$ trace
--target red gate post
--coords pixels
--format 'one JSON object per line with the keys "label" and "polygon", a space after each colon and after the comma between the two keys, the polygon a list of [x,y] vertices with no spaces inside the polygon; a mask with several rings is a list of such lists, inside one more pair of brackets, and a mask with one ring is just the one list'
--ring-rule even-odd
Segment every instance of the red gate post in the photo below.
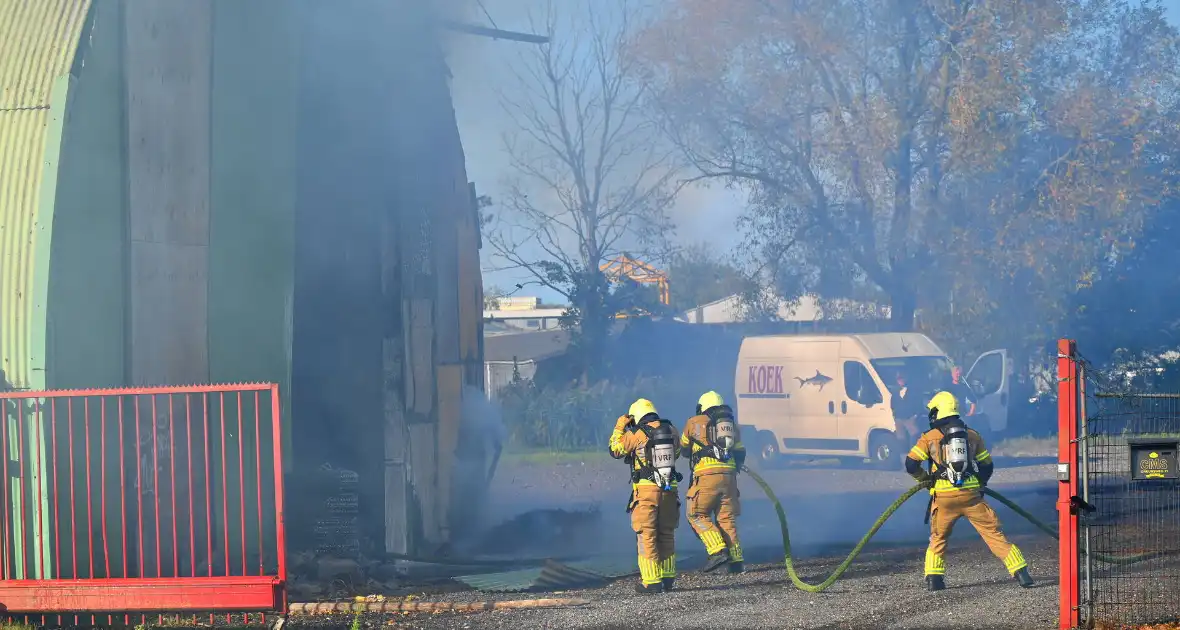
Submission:
{"label": "red gate post", "polygon": [[1078,495],[1078,425],[1079,388],[1076,358],[1076,341],[1062,338],[1058,343],[1058,497],[1057,506],[1059,521],[1059,629],[1068,630],[1079,626],[1080,596],[1078,566],[1078,518],[1071,506],[1071,498]]}
{"label": "red gate post", "polygon": [[[283,614],[287,612],[289,603],[287,585],[288,581],[286,557],[286,543],[284,503],[283,437],[283,428],[281,416],[281,400],[279,384],[270,384],[274,473],[274,489],[275,531],[277,558],[277,575],[279,582],[278,592],[279,604],[278,610]],[[261,468],[258,476],[261,481]]]}

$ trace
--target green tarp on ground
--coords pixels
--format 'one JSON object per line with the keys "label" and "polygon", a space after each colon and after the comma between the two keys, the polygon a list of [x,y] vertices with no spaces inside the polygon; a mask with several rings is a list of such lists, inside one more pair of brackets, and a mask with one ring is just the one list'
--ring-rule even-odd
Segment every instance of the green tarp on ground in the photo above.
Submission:
{"label": "green tarp on ground", "polygon": [[[484,574],[457,576],[454,579],[480,591],[491,592],[555,591],[602,586],[611,580],[636,574],[638,570],[635,558],[619,556],[564,562],[550,560],[540,567]],[[679,562],[692,562],[694,557],[678,557]]]}

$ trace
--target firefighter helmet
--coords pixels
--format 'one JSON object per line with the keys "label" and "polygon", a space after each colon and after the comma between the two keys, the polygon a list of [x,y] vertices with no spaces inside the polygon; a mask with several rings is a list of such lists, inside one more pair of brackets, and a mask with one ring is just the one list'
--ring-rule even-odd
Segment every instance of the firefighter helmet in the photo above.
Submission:
{"label": "firefighter helmet", "polygon": [[958,402],[955,396],[951,393],[947,391],[940,391],[931,398],[927,405],[929,412],[929,420],[933,422],[953,416],[959,415]]}
{"label": "firefighter helmet", "polygon": [[654,405],[650,400],[643,398],[638,399],[630,406],[628,414],[637,421],[641,421],[647,416],[651,414],[659,415]]}
{"label": "firefighter helmet", "polygon": [[709,391],[702,395],[698,401],[698,413],[703,413],[711,408],[726,404],[725,403],[722,397],[716,391]]}

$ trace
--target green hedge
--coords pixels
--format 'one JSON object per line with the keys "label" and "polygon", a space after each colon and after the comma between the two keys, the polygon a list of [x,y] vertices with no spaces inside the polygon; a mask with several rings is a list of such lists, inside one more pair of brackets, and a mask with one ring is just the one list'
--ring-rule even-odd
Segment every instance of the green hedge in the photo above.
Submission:
{"label": "green hedge", "polygon": [[625,414],[632,403],[640,397],[651,399],[662,415],[680,428],[691,413],[700,394],[661,379],[642,378],[630,383],[600,382],[587,387],[539,388],[528,381],[516,381],[500,391],[497,398],[501,406],[510,447],[517,449],[543,449],[561,451],[605,449],[613,426],[619,416]]}

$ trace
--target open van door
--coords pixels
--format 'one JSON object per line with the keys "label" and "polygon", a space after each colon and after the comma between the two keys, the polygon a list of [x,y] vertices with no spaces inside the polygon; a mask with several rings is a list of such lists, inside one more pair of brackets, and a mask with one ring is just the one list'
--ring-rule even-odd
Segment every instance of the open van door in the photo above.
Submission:
{"label": "open van door", "polygon": [[998,349],[983,353],[977,358],[968,372],[966,378],[968,384],[977,398],[976,402],[977,414],[987,417],[989,431],[994,435],[1002,434],[1007,428],[1009,409],[1009,391],[1010,385],[1007,350]]}

